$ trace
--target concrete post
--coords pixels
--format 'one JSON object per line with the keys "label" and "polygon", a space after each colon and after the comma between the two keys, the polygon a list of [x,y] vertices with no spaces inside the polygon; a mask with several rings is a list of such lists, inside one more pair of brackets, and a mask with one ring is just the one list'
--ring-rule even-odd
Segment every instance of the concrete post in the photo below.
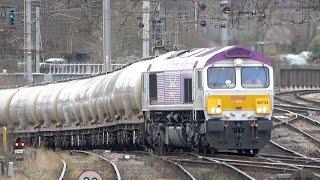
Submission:
{"label": "concrete post", "polygon": [[8,175],[9,177],[13,176],[13,162],[9,162],[8,165]]}
{"label": "concrete post", "polygon": [[36,7],[36,73],[40,73],[40,36],[41,38],[40,31],[40,7]]}
{"label": "concrete post", "polygon": [[143,58],[145,58],[149,57],[149,46],[150,41],[149,36],[149,28],[150,10],[150,5],[149,0],[144,0],[143,3],[142,9],[143,11],[143,43]]}
{"label": "concrete post", "polygon": [[3,152],[5,156],[8,152],[8,132],[6,127],[3,127],[2,137],[3,151]]}
{"label": "concrete post", "polygon": [[31,31],[32,27],[31,16],[31,0],[25,0],[25,11],[26,27],[25,31],[26,41],[25,54],[27,62],[27,74],[28,84],[32,84],[33,83],[32,68],[32,46]]}
{"label": "concrete post", "polygon": [[104,60],[105,72],[110,72],[110,58],[111,60],[110,53],[110,42],[111,44],[110,37],[110,29],[111,31],[110,24],[110,0],[104,0],[103,3],[103,31],[103,50]]}

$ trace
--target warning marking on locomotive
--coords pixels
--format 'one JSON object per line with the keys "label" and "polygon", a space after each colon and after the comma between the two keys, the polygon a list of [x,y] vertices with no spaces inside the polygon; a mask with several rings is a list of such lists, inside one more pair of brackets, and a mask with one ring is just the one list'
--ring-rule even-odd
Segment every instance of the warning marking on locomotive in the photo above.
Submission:
{"label": "warning marking on locomotive", "polygon": [[93,170],[85,170],[81,172],[78,178],[78,180],[103,180],[103,179],[100,173],[97,172]]}
{"label": "warning marking on locomotive", "polygon": [[236,96],[231,96],[231,100],[245,100],[249,97],[245,96],[238,95]]}

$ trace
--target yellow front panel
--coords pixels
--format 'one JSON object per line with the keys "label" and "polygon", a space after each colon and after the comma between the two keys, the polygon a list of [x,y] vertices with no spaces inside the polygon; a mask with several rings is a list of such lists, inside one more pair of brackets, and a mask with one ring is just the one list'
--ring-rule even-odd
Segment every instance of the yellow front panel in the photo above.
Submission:
{"label": "yellow front panel", "polygon": [[[230,111],[231,110],[253,110],[255,111],[258,107],[262,106],[267,107],[267,112],[270,113],[271,111],[271,104],[269,95],[210,95],[212,96],[208,96],[207,110],[208,114],[215,114],[210,112],[212,108],[216,108],[219,106],[217,102],[220,102],[220,107],[222,111],[226,110]],[[258,103],[263,103],[261,104]]]}

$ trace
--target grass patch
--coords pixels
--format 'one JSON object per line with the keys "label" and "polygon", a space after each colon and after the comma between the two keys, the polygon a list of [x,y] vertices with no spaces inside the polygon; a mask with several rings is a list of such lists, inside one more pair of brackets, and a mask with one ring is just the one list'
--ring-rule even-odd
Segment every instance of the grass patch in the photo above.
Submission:
{"label": "grass patch", "polygon": [[[58,155],[54,152],[46,150],[40,149],[38,149],[34,151],[30,149],[29,148],[26,152],[25,158],[23,162],[21,162],[22,164],[22,171],[18,171],[12,178],[9,179],[16,180],[23,180],[36,179],[47,180],[58,179],[59,176],[62,169],[62,163],[60,160]],[[36,153],[31,153],[34,152]]]}

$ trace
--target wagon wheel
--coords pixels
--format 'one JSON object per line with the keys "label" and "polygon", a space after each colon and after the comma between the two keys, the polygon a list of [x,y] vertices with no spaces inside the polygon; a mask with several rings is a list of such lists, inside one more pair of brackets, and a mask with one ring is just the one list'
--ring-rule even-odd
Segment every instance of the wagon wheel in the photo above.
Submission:
{"label": "wagon wheel", "polygon": [[161,137],[160,133],[158,133],[156,143],[156,150],[157,154],[161,156],[163,152],[163,147],[161,139]]}

